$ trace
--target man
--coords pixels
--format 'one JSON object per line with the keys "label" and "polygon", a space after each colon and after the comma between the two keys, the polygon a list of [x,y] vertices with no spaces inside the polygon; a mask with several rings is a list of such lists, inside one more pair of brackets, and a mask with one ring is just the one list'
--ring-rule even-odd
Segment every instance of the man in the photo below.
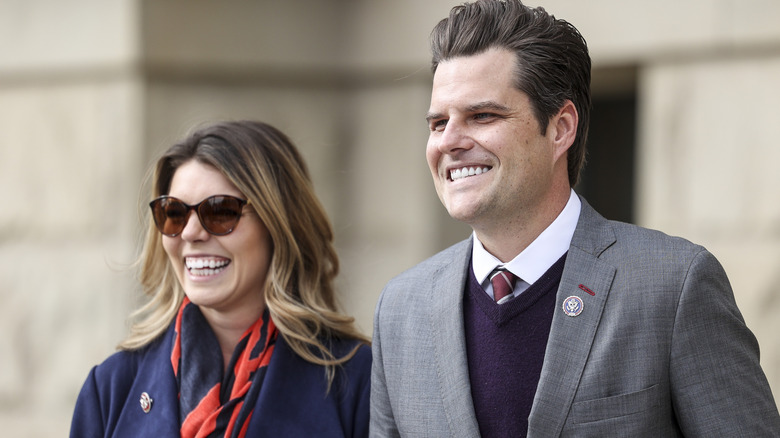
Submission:
{"label": "man", "polygon": [[780,417],[760,364],[757,342],[743,321],[722,267],[707,250],[684,240],[623,223],[607,221],[572,191],[584,159],[590,104],[590,60],[585,42],[572,25],[514,0],[485,0],[456,7],[431,33],[434,77],[428,121],[430,132],[426,155],[438,195],[452,217],[470,224],[473,235],[393,279],[382,293],[375,313],[371,407],[371,436],[488,437],[618,436],[623,437],[722,436],[779,436]]}

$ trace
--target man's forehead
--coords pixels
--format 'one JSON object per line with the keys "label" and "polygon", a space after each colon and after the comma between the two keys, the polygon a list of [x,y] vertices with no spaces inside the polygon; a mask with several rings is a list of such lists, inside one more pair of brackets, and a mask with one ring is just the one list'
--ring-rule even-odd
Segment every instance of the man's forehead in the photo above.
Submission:
{"label": "man's forehead", "polygon": [[514,82],[509,77],[505,80],[497,80],[493,78],[473,78],[469,80],[461,80],[435,83],[432,90],[429,113],[442,113],[455,111],[468,112],[487,110],[503,111],[520,104],[528,103],[528,95],[514,86]]}
{"label": "man's forehead", "polygon": [[[432,86],[432,98],[455,96],[470,97],[477,100],[495,100],[496,96],[515,87],[514,65],[511,61],[511,52],[487,52],[483,54],[456,58],[441,64],[434,75]],[[509,61],[506,56],[510,56]]]}

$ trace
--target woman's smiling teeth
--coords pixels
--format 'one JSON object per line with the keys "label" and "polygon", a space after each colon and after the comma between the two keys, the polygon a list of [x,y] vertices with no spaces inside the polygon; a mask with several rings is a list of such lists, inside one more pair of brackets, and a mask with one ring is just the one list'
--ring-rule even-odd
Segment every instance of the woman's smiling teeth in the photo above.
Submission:
{"label": "woman's smiling teeth", "polygon": [[450,180],[454,181],[465,178],[470,176],[479,175],[483,173],[487,172],[492,168],[488,167],[463,167],[463,168],[450,171]]}
{"label": "woman's smiling teeth", "polygon": [[195,258],[189,257],[185,259],[186,267],[191,274],[197,276],[205,276],[214,275],[222,271],[230,262],[228,259],[202,258]]}

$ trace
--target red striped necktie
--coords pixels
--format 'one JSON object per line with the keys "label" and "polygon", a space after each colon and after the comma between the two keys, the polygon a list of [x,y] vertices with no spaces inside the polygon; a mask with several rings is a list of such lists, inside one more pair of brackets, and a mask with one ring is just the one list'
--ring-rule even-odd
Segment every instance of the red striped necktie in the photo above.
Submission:
{"label": "red striped necktie", "polygon": [[494,299],[499,305],[511,299],[512,294],[516,277],[504,267],[498,267],[491,273],[490,278],[493,288]]}

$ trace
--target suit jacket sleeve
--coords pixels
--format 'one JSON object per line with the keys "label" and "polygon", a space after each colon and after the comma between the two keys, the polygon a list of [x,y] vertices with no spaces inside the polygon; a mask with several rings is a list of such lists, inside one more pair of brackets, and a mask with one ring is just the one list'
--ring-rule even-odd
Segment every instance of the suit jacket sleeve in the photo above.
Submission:
{"label": "suit jacket sleeve", "polygon": [[746,326],[737,306],[724,270],[712,254],[703,249],[693,260],[683,284],[672,334],[670,372],[673,405],[679,425],[685,436],[780,436],[780,418],[769,386],[759,363],[759,347],[755,338]]}

